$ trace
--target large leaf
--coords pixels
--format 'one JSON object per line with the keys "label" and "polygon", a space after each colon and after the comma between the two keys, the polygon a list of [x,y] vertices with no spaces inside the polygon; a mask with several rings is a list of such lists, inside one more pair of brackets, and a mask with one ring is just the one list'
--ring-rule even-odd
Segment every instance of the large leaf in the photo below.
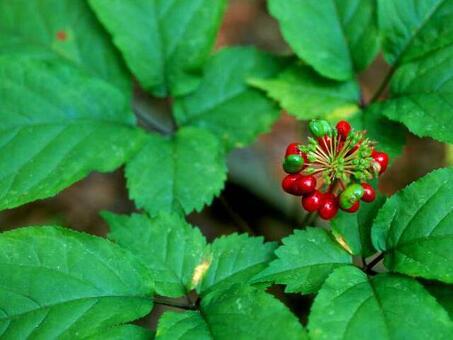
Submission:
{"label": "large leaf", "polygon": [[378,211],[384,203],[386,198],[379,194],[374,202],[370,203],[361,202],[361,206],[359,212],[354,214],[348,213],[350,212],[339,211],[338,215],[332,220],[332,226],[333,232],[337,237],[342,239],[351,251],[353,255],[361,255],[365,257],[370,256],[376,252],[371,241],[371,228]]}
{"label": "large leaf", "polygon": [[154,218],[136,214],[129,216],[116,215],[111,213],[102,213],[109,224],[110,228],[109,238],[113,240],[139,257],[152,273],[154,278],[156,293],[163,296],[175,297],[184,296],[191,290],[192,278],[196,267],[200,262],[205,251],[206,241],[199,229],[192,227],[177,215],[160,215]]}
{"label": "large leaf", "polygon": [[402,123],[407,126],[410,131],[421,137],[431,137],[443,142],[453,143],[453,132],[451,128],[451,122],[453,102],[453,76],[450,72],[453,68],[453,49],[432,53],[429,58],[403,65],[396,72],[392,79],[391,90],[394,98],[382,104],[382,113],[389,118]]}
{"label": "large leaf", "polygon": [[379,20],[384,42],[384,52],[387,60],[396,68],[396,72],[391,81],[391,92],[395,98],[388,102],[383,108],[383,113],[389,118],[403,123],[415,134],[422,137],[429,136],[444,142],[453,142],[453,133],[450,128],[453,87],[453,79],[450,71],[453,67],[453,0],[381,0],[379,4]]}
{"label": "large leaf", "polygon": [[389,0],[380,0],[378,8],[379,10],[379,27],[383,37],[383,47],[386,60],[391,64],[401,64],[428,56],[432,52],[444,49],[452,51],[453,35],[451,34],[453,30],[453,0],[401,0],[397,1]]}
{"label": "large leaf", "polygon": [[307,339],[306,334],[296,317],[278,300],[262,291],[252,287],[242,286],[236,286],[226,290],[215,291],[205,297],[201,303],[201,313],[191,311],[182,313],[166,312],[159,321],[156,339],[169,339],[173,340],[184,339],[236,339],[240,340],[251,339]]}
{"label": "large leaf", "polygon": [[131,1],[113,0],[90,0],[89,2],[102,22],[113,37],[114,43],[122,52],[129,67],[141,83],[144,88],[159,96],[174,95],[180,95],[195,89],[199,82],[200,76],[200,70],[212,48],[225,6],[225,0],[138,0]]}
{"label": "large leaf", "polygon": [[134,325],[129,324],[125,325],[117,326],[99,330],[95,333],[91,335],[86,338],[88,340],[102,340],[106,339],[113,340],[122,340],[126,339],[131,340],[150,340],[154,339],[154,334],[150,330]]}
{"label": "large leaf", "polygon": [[282,33],[285,39],[290,45],[298,56],[311,65],[322,75],[339,80],[346,80],[353,77],[354,73],[362,70],[371,63],[378,51],[378,37],[375,19],[375,1],[349,0],[269,0],[269,6],[270,12],[279,22]]}
{"label": "large leaf", "polygon": [[447,314],[435,300],[419,283],[410,278],[387,274],[382,274],[369,278],[358,268],[348,266],[336,270],[326,281],[316,298],[311,310],[308,327],[311,339],[415,339],[450,339],[453,334],[452,324]]}
{"label": "large leaf", "polygon": [[424,282],[425,288],[429,291],[431,295],[435,297],[439,304],[441,304],[444,308],[449,314],[450,317],[453,321],[453,285],[449,285],[438,282],[431,281],[429,282]]}
{"label": "large leaf", "polygon": [[267,98],[259,91],[250,87],[246,83],[247,78],[265,78],[273,76],[280,70],[281,64],[280,60],[269,55],[251,48],[229,48],[223,50],[212,57],[206,65],[204,71],[204,77],[198,89],[190,95],[175,100],[174,115],[179,125],[192,125],[208,129],[224,141],[227,148],[240,147],[252,142],[258,134],[268,131],[279,115],[279,109],[271,100]]}
{"label": "large leaf", "polygon": [[135,257],[106,240],[57,227],[29,227],[0,234],[0,321],[0,338],[5,339],[20,339],[33,338],[52,339],[56,338],[67,339],[81,338],[92,333],[99,328],[105,328],[134,320],[147,314],[152,306],[152,281],[148,271]]}
{"label": "large leaf", "polygon": [[209,260],[209,267],[199,284],[198,289],[203,295],[212,290],[226,287],[234,283],[244,283],[249,281],[256,274],[265,268],[268,263],[274,258],[274,251],[276,247],[276,243],[264,243],[262,237],[249,237],[245,235],[232,234],[227,236],[223,236],[215,240],[209,248],[210,257]]}
{"label": "large leaf", "polygon": [[153,215],[163,212],[179,211],[187,214],[195,210],[199,211],[205,204],[210,203],[214,196],[218,194],[223,187],[226,176],[226,168],[223,149],[218,139],[204,129],[188,127],[180,129],[173,137],[167,137],[151,134],[147,137],[147,142],[140,152],[127,164],[126,170],[127,182],[130,195],[138,207],[143,208]]}
{"label": "large leaf", "polygon": [[142,143],[142,133],[134,127],[134,117],[128,106],[128,102],[118,89],[100,80],[86,76],[73,67],[62,63],[33,59],[2,56],[0,60],[0,204],[0,209],[11,208],[38,199],[50,197],[93,171],[111,171],[123,163]]}
{"label": "large leaf", "polygon": [[372,238],[375,248],[385,253],[385,264],[388,269],[414,276],[419,276],[429,279],[436,279],[453,284],[453,255],[451,251],[453,247],[453,194],[452,190],[453,182],[453,168],[445,168],[433,172],[412,184],[390,198],[379,211],[372,229]]}
{"label": "large leaf", "polygon": [[253,281],[260,282],[272,281],[274,282],[287,285],[286,292],[312,293],[317,291],[331,272],[337,267],[346,265],[352,263],[352,257],[323,229],[308,228],[303,231],[299,230],[295,230],[294,234],[282,240],[283,245],[276,250],[277,259],[270,263],[269,267],[255,277]]}
{"label": "large leaf", "polygon": [[52,57],[56,56],[76,65],[91,74],[117,86],[127,94],[131,91],[130,77],[120,57],[103,28],[98,22],[85,1],[63,0],[0,0],[0,53],[11,53],[29,56]]}
{"label": "large leaf", "polygon": [[291,114],[300,119],[304,120],[321,117],[335,116],[338,111],[343,114],[352,113],[358,110],[358,103],[360,98],[359,89],[356,81],[352,80],[347,82],[338,82],[321,77],[306,65],[299,64],[290,67],[281,73],[274,79],[261,79],[251,80],[250,83],[256,87],[266,91],[270,97],[279,102],[280,106]]}

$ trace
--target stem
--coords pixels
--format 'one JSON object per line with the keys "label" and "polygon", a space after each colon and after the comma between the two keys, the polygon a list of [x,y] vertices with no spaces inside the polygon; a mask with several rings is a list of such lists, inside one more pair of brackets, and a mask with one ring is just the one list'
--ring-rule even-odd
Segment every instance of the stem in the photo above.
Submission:
{"label": "stem", "polygon": [[197,309],[195,305],[193,304],[189,304],[177,302],[166,298],[155,296],[153,299],[154,303],[157,304],[171,307],[183,309],[188,310],[195,310]]}
{"label": "stem", "polygon": [[304,228],[305,227],[311,225],[313,223],[317,216],[317,212],[311,212],[307,214],[302,223]]}
{"label": "stem", "polygon": [[381,95],[386,88],[395,70],[395,66],[394,68],[393,66],[387,74],[383,81],[374,95],[370,101],[370,103],[374,103]]}
{"label": "stem", "polygon": [[374,266],[378,264],[384,257],[384,253],[381,253],[369,263],[365,266],[365,270],[367,273],[372,270]]}

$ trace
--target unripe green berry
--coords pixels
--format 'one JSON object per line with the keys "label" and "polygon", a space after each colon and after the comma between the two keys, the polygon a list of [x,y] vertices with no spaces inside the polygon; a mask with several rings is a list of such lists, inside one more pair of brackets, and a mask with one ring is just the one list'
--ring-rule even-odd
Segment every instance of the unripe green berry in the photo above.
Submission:
{"label": "unripe green berry", "polygon": [[339,198],[340,200],[340,207],[343,209],[350,209],[354,204],[356,202],[360,200],[364,193],[364,191],[363,187],[359,184],[353,184],[349,186],[341,193],[341,194]]}
{"label": "unripe green berry", "polygon": [[326,136],[326,135],[331,136],[333,130],[330,124],[325,120],[311,120],[309,124],[309,129],[312,134],[317,137],[321,137]]}
{"label": "unripe green berry", "polygon": [[292,174],[292,173],[296,173],[302,170],[304,164],[304,160],[302,156],[297,154],[291,154],[293,155],[288,155],[285,159],[283,165],[285,172]]}

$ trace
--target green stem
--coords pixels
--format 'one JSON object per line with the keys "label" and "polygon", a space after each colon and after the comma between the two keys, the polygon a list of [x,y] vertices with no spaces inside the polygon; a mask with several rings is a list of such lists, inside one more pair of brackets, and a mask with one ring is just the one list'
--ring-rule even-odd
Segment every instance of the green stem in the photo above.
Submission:
{"label": "green stem", "polygon": [[387,87],[388,84],[390,80],[394,73],[395,69],[393,66],[387,74],[383,81],[376,92],[373,96],[369,103],[373,103],[378,100],[381,95]]}

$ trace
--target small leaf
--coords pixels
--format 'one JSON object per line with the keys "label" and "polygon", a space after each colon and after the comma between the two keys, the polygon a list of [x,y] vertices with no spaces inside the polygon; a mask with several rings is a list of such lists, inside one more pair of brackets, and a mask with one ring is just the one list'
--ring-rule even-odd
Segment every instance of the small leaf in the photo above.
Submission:
{"label": "small leaf", "polygon": [[52,339],[56,338],[67,339],[82,338],[91,334],[97,329],[109,327],[132,321],[149,313],[152,306],[152,280],[147,269],[132,255],[112,243],[100,238],[57,227],[29,227],[0,234],[0,311],[0,338],[5,339],[20,339],[33,338]]}
{"label": "small leaf", "polygon": [[159,321],[156,337],[158,339],[217,339],[221,340],[234,339],[307,339],[306,333],[297,319],[282,303],[272,296],[256,288],[244,286],[235,286],[225,290],[216,290],[206,296],[201,303],[201,313],[189,311],[184,313],[166,312]]}
{"label": "small leaf", "polygon": [[361,255],[365,257],[370,256],[376,252],[371,241],[371,228],[375,217],[386,200],[383,196],[378,194],[375,201],[368,203],[361,202],[361,206],[359,212],[354,214],[342,211],[339,211],[338,215],[332,220],[332,229],[334,234],[344,239],[344,241],[350,248],[353,255]]}
{"label": "small leaf", "polygon": [[120,0],[90,0],[89,3],[107,29],[112,34],[114,43],[121,51],[129,67],[139,80],[143,87],[158,96],[181,95],[189,92],[195,89],[199,82],[201,74],[200,70],[205,62],[214,43],[217,31],[220,25],[226,3],[226,0],[203,0],[199,1],[187,0],[169,1],[147,0],[124,1]]}
{"label": "small leaf", "polygon": [[268,131],[279,115],[279,109],[271,100],[267,98],[259,91],[248,86],[245,81],[250,78],[267,78],[276,74],[281,68],[281,63],[279,59],[251,48],[227,48],[220,51],[209,60],[204,69],[204,77],[198,89],[186,97],[177,98],[174,103],[174,114],[178,124],[196,126],[209,130],[223,141],[227,149],[244,146],[252,142],[258,134]]}
{"label": "small leaf", "polygon": [[366,68],[374,59],[378,51],[379,46],[377,26],[375,19],[375,1],[349,0],[269,0],[269,6],[270,12],[279,22],[282,33],[285,39],[290,45],[298,56],[312,66],[321,74],[327,77],[338,80],[345,80],[353,78],[354,74]]}
{"label": "small leaf", "polygon": [[411,278],[382,273],[369,279],[360,269],[350,266],[336,269],[326,281],[312,305],[308,326],[310,338],[314,340],[321,339],[419,339],[450,339],[453,334],[453,327],[448,315],[429,293],[417,282]]}
{"label": "small leaf", "polygon": [[453,283],[453,255],[451,251],[453,246],[453,193],[451,189],[453,185],[453,168],[445,168],[433,172],[413,183],[387,200],[377,215],[372,228],[372,238],[375,248],[385,252],[384,264],[389,270],[411,275]]}
{"label": "small leaf", "polygon": [[320,76],[307,66],[299,64],[290,67],[281,73],[274,79],[252,79],[249,83],[256,87],[265,91],[273,99],[279,102],[280,106],[290,114],[300,119],[304,120],[321,117],[335,116],[335,112],[341,111],[345,115],[358,111],[359,93],[359,89],[356,81],[338,82],[324,78]]}
{"label": "small leaf", "polygon": [[264,269],[267,264],[274,258],[274,251],[276,247],[276,243],[264,243],[263,237],[249,237],[245,234],[231,234],[231,235],[219,237],[209,246],[210,260],[209,267],[197,289],[202,294],[204,295],[213,290],[217,290],[231,285],[234,283],[244,283],[249,282],[251,278]]}
{"label": "small leaf", "polygon": [[138,256],[150,270],[154,278],[156,293],[163,296],[178,297],[186,295],[191,289],[192,276],[204,253],[206,245],[206,240],[198,228],[194,228],[177,215],[169,215],[163,214],[151,219],[144,215],[134,214],[130,216],[119,215],[103,212],[103,216],[108,223],[110,228],[109,238],[115,241],[121,246]]}
{"label": "small leaf", "polygon": [[253,281],[258,282],[272,281],[280,284],[288,285],[284,291],[293,293],[298,292],[306,294],[316,292],[321,286],[330,273],[337,267],[346,265],[352,263],[352,258],[343,247],[342,247],[323,229],[308,228],[303,231],[299,230],[295,230],[293,234],[282,240],[283,245],[275,251],[278,258],[270,263],[269,267],[255,277]]}
{"label": "small leaf", "polygon": [[139,208],[143,208],[153,216],[161,212],[179,211],[188,214],[194,210],[198,211],[206,204],[210,203],[223,187],[226,176],[226,168],[223,149],[218,139],[204,129],[188,127],[179,129],[173,137],[165,137],[153,134],[148,135],[147,142],[139,153],[127,164],[126,171],[127,182],[130,196]]}
{"label": "small leaf", "polygon": [[89,77],[76,68],[60,62],[6,56],[0,56],[0,169],[0,209],[12,208],[34,200],[50,197],[94,171],[106,172],[114,170],[128,159],[140,146],[143,140],[143,133],[134,127],[135,121],[127,100],[118,89],[98,79]]}
{"label": "small leaf", "polygon": [[119,54],[111,43],[109,37],[87,5],[85,1],[63,0],[13,0],[0,0],[0,54],[17,54],[21,56],[38,57],[57,57],[64,60],[95,77],[99,78],[117,87],[125,94],[130,95],[131,89],[130,75],[124,65]]}

